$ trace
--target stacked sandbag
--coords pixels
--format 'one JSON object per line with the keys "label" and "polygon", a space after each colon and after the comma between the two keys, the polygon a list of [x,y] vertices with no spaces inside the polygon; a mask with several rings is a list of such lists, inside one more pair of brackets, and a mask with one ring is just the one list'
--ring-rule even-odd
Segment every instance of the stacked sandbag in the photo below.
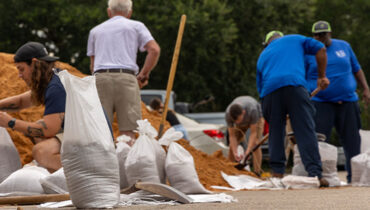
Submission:
{"label": "stacked sandbag", "polygon": [[191,154],[180,145],[173,141],[176,141],[182,138],[183,134],[177,131],[173,128],[169,128],[163,136],[159,141],[160,145],[169,146],[165,163],[165,169],[168,180],[171,186],[180,191],[186,194],[206,194],[211,192],[206,190],[199,180],[195,167],[193,158]]}
{"label": "stacked sandbag", "polygon": [[61,158],[67,182],[68,190],[70,194],[72,202],[76,208],[111,208],[118,204],[120,193],[119,166],[111,133],[102,108],[95,85],[95,77],[89,76],[81,79],[70,74],[66,71],[60,71],[59,75],[67,93],[66,104],[64,130],[64,137],[61,148]]}
{"label": "stacked sandbag", "polygon": [[39,181],[41,179],[49,175],[50,174],[45,168],[39,167],[35,165],[30,164],[23,167],[23,168],[18,170],[14,172],[5,179],[0,185],[0,193],[9,193],[19,195],[27,195],[40,194],[44,194],[44,191]]}
{"label": "stacked sandbag", "polygon": [[118,160],[119,165],[120,183],[120,190],[129,186],[128,184],[125,167],[125,162],[131,148],[127,143],[132,140],[131,139],[130,137],[125,135],[120,135],[122,136],[117,137],[116,151],[116,153]]}
{"label": "stacked sandbag", "polygon": [[19,154],[16,148],[7,131],[5,128],[0,127],[0,183],[4,180],[11,174],[22,167]]}
{"label": "stacked sandbag", "polygon": [[[322,176],[329,182],[329,186],[340,186],[340,180],[338,176],[337,169],[337,147],[336,147],[325,142],[323,142],[319,141],[318,143],[320,156],[321,158],[323,172],[322,170]],[[295,145],[294,148],[294,165],[292,171],[292,175],[301,176],[308,176],[308,174],[303,165],[297,145]]]}
{"label": "stacked sandbag", "polygon": [[66,184],[66,179],[63,168],[60,168],[60,169],[53,173],[45,177],[40,179],[40,183],[46,194],[64,194],[68,193],[67,182]]}
{"label": "stacked sandbag", "polygon": [[128,154],[127,158],[125,162],[125,169],[128,183],[130,186],[134,184],[138,181],[160,183],[165,183],[165,172],[164,168],[165,160],[166,155],[164,149],[160,146],[155,138],[159,134],[151,125],[148,120],[137,120],[139,136],[135,143],[132,147]]}
{"label": "stacked sandbag", "polygon": [[351,160],[352,180],[352,185],[355,186],[370,186],[370,150],[366,152],[358,155],[354,157],[353,156]]}

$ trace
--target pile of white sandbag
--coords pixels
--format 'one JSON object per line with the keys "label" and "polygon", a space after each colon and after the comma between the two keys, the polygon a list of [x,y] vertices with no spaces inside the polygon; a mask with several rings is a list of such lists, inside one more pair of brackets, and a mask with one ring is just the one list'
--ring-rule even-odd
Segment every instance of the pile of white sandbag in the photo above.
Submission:
{"label": "pile of white sandbag", "polygon": [[[125,179],[127,179],[127,186],[130,186],[134,184],[138,181],[142,181],[160,183],[165,183],[166,179],[167,178],[171,186],[180,191],[186,194],[198,194],[211,193],[203,187],[199,180],[194,164],[193,158],[189,152],[185,150],[182,146],[174,142],[182,138],[182,133],[171,128],[166,131],[159,141],[156,140],[158,133],[146,119],[137,121],[138,127],[137,129],[139,136],[136,142],[131,149],[125,145],[118,145],[127,143],[122,142],[117,143],[117,157],[119,158],[120,168],[124,167],[125,168],[120,170],[121,186],[125,186]],[[168,150],[167,154],[161,145],[167,146]],[[123,154],[127,152],[127,156]]]}
{"label": "pile of white sandbag", "polygon": [[[321,158],[323,171],[322,172],[322,176],[329,182],[329,186],[340,186],[340,180],[338,176],[337,169],[337,147],[336,147],[325,142],[323,142],[319,141],[318,143],[320,156]],[[295,145],[294,148],[294,165],[292,171],[292,175],[301,176],[308,176],[308,174],[303,165],[297,145]]]}

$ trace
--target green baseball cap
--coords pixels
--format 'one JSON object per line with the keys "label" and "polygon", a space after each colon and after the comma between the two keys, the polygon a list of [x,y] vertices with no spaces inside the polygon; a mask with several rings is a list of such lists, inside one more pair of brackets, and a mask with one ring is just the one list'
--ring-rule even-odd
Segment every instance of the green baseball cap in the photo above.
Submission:
{"label": "green baseball cap", "polygon": [[327,32],[331,32],[331,28],[330,24],[326,21],[318,21],[314,23],[312,27],[312,33],[318,33]]}
{"label": "green baseball cap", "polygon": [[267,44],[270,39],[275,36],[279,36],[281,37],[285,35],[281,32],[276,30],[272,30],[274,31],[271,31],[266,35],[264,44]]}

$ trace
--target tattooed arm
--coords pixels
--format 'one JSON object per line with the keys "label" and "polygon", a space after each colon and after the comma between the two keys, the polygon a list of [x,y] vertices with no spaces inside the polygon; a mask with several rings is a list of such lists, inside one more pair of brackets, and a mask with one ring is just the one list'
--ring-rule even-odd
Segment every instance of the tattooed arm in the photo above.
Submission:
{"label": "tattooed arm", "polygon": [[22,109],[32,106],[31,97],[31,91],[27,91],[27,92],[14,96],[10,97],[0,100],[0,111],[12,112],[16,112]]}
{"label": "tattooed arm", "polygon": [[[61,131],[62,125],[64,118],[64,113],[55,113],[53,114],[45,115],[42,119],[36,122],[28,122],[16,119],[18,120],[15,121],[15,125],[13,129],[22,132],[26,135],[32,137],[43,138],[47,138],[55,136],[55,135]],[[0,112],[0,126],[3,127],[8,127],[8,123],[12,118],[11,116],[4,112]]]}

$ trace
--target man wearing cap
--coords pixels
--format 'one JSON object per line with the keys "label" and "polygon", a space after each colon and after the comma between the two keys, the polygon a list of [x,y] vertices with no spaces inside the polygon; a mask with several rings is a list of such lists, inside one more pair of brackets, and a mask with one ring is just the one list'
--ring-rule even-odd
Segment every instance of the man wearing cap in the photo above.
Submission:
{"label": "man wearing cap", "polygon": [[[136,121],[141,119],[141,102],[139,85],[141,88],[148,83],[149,75],[152,69],[156,66],[160,53],[160,48],[144,24],[135,20],[130,20],[132,12],[132,0],[109,0],[107,11],[109,19],[92,29],[89,34],[87,50],[87,56],[90,56],[90,64],[91,73],[96,75],[96,82],[97,88],[101,102],[111,122],[113,121],[113,113],[116,111],[120,134],[124,134],[129,136],[133,139],[136,137],[133,131],[137,126]],[[136,60],[138,50],[142,51],[147,51],[145,62],[140,72]]]}
{"label": "man wearing cap", "polygon": [[[33,139],[36,144],[33,148],[32,153],[34,159],[42,166],[46,168],[50,171],[55,171],[61,167],[60,153],[60,149],[62,137],[66,97],[66,92],[58,76],[54,74],[54,63],[59,58],[49,56],[47,50],[41,43],[33,42],[28,42],[18,49],[14,57],[14,61],[19,73],[19,77],[23,79],[30,89],[30,90],[18,95],[10,97],[0,100],[0,126],[10,128],[17,131],[22,132]],[[5,112],[16,112],[22,109],[43,104],[45,107],[43,118],[36,122],[28,122],[14,118]]]}
{"label": "man wearing cap", "polygon": [[[340,137],[340,141],[343,146],[346,159],[347,181],[351,183],[351,168],[350,159],[360,153],[361,138],[359,132],[361,125],[360,112],[358,102],[358,97],[356,91],[356,78],[363,89],[363,99],[366,105],[370,102],[370,91],[363,71],[349,43],[343,40],[335,39],[331,39],[331,28],[329,23],[325,21],[319,21],[313,24],[312,32],[315,39],[325,44],[327,51],[328,62],[326,74],[330,81],[330,86],[325,90],[318,93],[312,100],[316,109],[315,121],[316,125],[316,131],[325,134],[328,142],[334,125]],[[313,91],[317,77],[317,64],[314,56],[306,56],[305,60],[306,64],[307,72],[308,89]]]}
{"label": "man wearing cap", "polygon": [[289,114],[292,126],[303,163],[310,177],[319,177],[321,186],[328,186],[328,182],[322,177],[322,169],[316,134],[315,132],[314,115],[315,110],[310,100],[308,91],[306,89],[306,76],[304,62],[304,55],[308,54],[315,55],[318,65],[318,73],[317,86],[324,90],[329,84],[329,80],[325,77],[326,60],[327,62],[325,46],[322,43],[311,38],[300,35],[290,35],[284,36],[280,31],[272,31],[266,35],[265,44],[265,48],[259,57],[257,64],[257,87],[262,103],[262,109],[264,118],[269,124],[269,142],[270,164],[274,177],[283,177],[285,170],[285,163],[286,159],[285,155],[284,144],[286,117]]}

